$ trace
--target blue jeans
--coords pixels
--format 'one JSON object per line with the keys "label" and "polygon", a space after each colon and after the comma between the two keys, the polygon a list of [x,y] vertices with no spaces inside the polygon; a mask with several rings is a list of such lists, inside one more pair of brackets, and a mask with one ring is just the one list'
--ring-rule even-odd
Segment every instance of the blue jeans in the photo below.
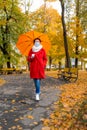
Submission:
{"label": "blue jeans", "polygon": [[41,79],[34,79],[35,89],[36,87],[36,93],[39,94],[40,94],[40,83]]}

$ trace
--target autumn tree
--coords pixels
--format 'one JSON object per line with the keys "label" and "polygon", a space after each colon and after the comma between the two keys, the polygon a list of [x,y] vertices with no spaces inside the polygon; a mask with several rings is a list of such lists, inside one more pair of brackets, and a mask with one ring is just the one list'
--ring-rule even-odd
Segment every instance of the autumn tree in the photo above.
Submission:
{"label": "autumn tree", "polygon": [[46,21],[46,17],[45,19],[46,13],[46,9],[47,7],[46,6],[47,2],[55,2],[57,0],[44,0],[44,32],[46,32],[46,25],[45,27]]}
{"label": "autumn tree", "polygon": [[86,34],[85,39],[85,43],[87,43],[87,19],[86,21],[87,17],[87,1],[86,0],[82,1],[84,0],[80,0],[80,12],[79,13],[81,24],[85,34]]}
{"label": "autumn tree", "polygon": [[81,0],[77,1],[79,0],[76,0],[72,1],[68,0],[63,1],[65,2],[65,18],[66,24],[67,36],[68,48],[69,54],[71,58],[75,58],[75,67],[78,67],[78,60],[84,59],[82,58],[85,57],[86,53],[86,51],[84,51],[84,54],[83,51],[84,50],[87,50],[85,49],[86,47],[85,41],[86,37],[85,32],[83,26],[85,24],[86,26],[85,21],[83,25],[83,23],[82,21],[84,21],[84,20],[83,16],[85,15],[82,15],[83,9],[83,7],[85,11],[86,10],[85,7],[84,2]]}
{"label": "autumn tree", "polygon": [[[87,34],[85,33],[86,32],[86,28],[84,28],[84,20],[83,20],[84,18],[83,18],[84,15],[82,16],[83,13],[82,13],[83,12],[83,7],[86,13],[86,6],[85,6],[85,1],[84,2],[82,0],[76,0],[76,54],[79,55],[79,38],[80,38],[80,34]],[[78,66],[78,58],[76,58],[75,66],[77,67]],[[86,50],[87,47],[86,46],[81,46],[81,50],[83,50],[83,49]],[[79,30],[80,25],[82,27],[82,30]],[[84,40],[86,35],[84,35]],[[86,15],[85,15],[86,16]],[[85,24],[86,25],[86,24]],[[83,38],[83,37],[82,37]],[[87,51],[86,51],[87,52]],[[86,54],[87,54],[87,53]],[[84,57],[84,56],[83,56]]]}
{"label": "autumn tree", "polygon": [[25,28],[27,28],[26,26],[27,25],[28,27],[29,28],[31,26],[28,26],[29,25],[29,21],[26,25],[26,21],[28,20],[28,18],[19,7],[19,3],[18,0],[5,0],[7,1],[3,0],[0,0],[0,27],[0,50],[1,52],[0,59],[2,59],[3,63],[6,63],[8,68],[12,67],[11,66],[11,63],[16,64],[18,60],[17,61],[17,57],[19,57],[18,51],[17,50],[15,46],[15,45],[17,41],[18,37],[20,34],[25,32]]}
{"label": "autumn tree", "polygon": [[[86,33],[85,35],[86,30],[83,26],[83,22],[82,22],[84,18],[82,17],[85,15],[82,15],[83,6],[85,10],[84,2],[81,0],[77,0],[72,2],[69,0],[66,2],[66,9],[67,9],[66,12],[67,26],[66,25],[67,29],[67,33],[69,38],[68,41],[69,51],[70,57],[76,58],[75,59],[75,67],[78,67],[78,60],[82,61],[85,57],[87,53],[86,52],[86,48],[87,48],[85,43]],[[84,53],[83,51],[84,49]],[[68,10],[67,8],[68,7]],[[85,25],[85,22],[84,23]],[[71,50],[73,51],[70,51]]]}
{"label": "autumn tree", "polygon": [[[63,34],[61,21],[61,17],[58,13],[57,10],[56,10],[51,7],[45,9],[46,13],[44,18],[44,4],[42,7],[41,7],[36,11],[31,13],[32,21],[32,27],[34,27],[34,29],[40,32],[44,32],[44,26],[45,28],[45,33],[48,35],[51,42],[51,49],[48,54],[49,63],[50,67],[53,62],[57,64],[58,64],[58,61],[61,61],[62,57],[64,57],[64,46],[63,41],[63,37],[62,33]],[[44,25],[44,20],[45,18],[45,23]]]}
{"label": "autumn tree", "polygon": [[[87,19],[86,21],[87,17],[87,1],[86,0],[82,1],[84,0],[80,0],[79,3],[80,8],[79,15],[80,22],[82,29],[81,35],[82,33],[84,35],[83,39],[84,37],[84,46],[82,46],[82,51],[83,55],[82,56],[83,58],[87,58]],[[84,50],[84,51],[83,52],[83,50]]]}

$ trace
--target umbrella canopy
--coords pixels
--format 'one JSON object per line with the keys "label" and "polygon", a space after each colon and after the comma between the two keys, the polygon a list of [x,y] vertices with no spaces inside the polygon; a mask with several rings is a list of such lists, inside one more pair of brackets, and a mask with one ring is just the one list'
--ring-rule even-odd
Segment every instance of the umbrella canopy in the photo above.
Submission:
{"label": "umbrella canopy", "polygon": [[34,43],[33,44],[34,39],[39,38],[41,41],[41,43],[47,54],[48,50],[49,52],[50,46],[51,44],[47,35],[43,33],[41,33],[34,31],[30,31],[24,34],[21,34],[18,39],[18,42],[16,44],[17,47],[23,55],[28,56],[28,54]]}

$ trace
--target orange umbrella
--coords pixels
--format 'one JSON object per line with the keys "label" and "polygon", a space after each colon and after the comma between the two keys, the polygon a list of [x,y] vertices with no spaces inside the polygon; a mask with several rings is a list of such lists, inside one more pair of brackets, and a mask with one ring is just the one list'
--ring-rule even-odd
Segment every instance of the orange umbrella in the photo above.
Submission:
{"label": "orange umbrella", "polygon": [[33,42],[35,38],[39,38],[41,41],[41,43],[47,54],[48,50],[49,52],[50,46],[51,44],[47,35],[43,33],[41,33],[34,31],[30,31],[26,33],[19,36],[18,41],[16,44],[17,47],[23,55],[28,56],[28,54],[34,43]]}

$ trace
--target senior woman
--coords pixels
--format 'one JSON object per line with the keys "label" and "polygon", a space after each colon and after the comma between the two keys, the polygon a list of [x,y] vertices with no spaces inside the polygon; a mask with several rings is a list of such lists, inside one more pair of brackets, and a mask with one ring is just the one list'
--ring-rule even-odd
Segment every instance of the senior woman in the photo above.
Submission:
{"label": "senior woman", "polygon": [[36,90],[36,100],[39,101],[40,99],[39,95],[40,97],[40,87],[41,79],[44,79],[45,77],[45,69],[47,61],[46,53],[45,50],[44,50],[42,45],[41,44],[41,40],[39,38],[35,38],[37,39],[34,39],[34,44],[32,48],[29,53],[28,58],[29,59],[27,59],[30,64],[30,79],[31,77],[34,81],[35,86]]}

